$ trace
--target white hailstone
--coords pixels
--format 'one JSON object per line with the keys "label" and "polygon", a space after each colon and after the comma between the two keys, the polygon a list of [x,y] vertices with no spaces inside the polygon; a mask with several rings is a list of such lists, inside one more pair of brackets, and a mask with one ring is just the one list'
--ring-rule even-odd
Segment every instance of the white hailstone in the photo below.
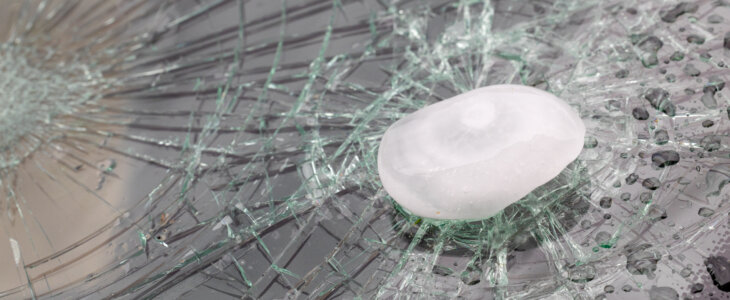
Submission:
{"label": "white hailstone", "polygon": [[527,195],[534,189],[546,183],[556,176],[580,154],[584,141],[585,127],[576,111],[556,96],[535,88],[517,85],[495,85],[473,90],[425,107],[397,121],[387,129],[382,139],[378,154],[378,171],[384,188],[394,200],[409,212],[422,217],[438,219],[471,220],[488,218]]}

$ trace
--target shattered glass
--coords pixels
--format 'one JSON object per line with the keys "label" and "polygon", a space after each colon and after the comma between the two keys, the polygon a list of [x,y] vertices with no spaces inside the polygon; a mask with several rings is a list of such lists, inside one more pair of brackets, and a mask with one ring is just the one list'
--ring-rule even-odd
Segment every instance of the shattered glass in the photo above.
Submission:
{"label": "shattered glass", "polygon": [[[367,0],[206,0],[170,1],[116,0],[64,1],[6,1],[0,11],[0,175],[2,218],[0,296],[9,299],[141,299],[422,298],[629,299],[728,298],[730,287],[730,227],[727,184],[730,180],[729,113],[725,82],[730,74],[730,2],[723,0],[674,1],[602,0],[463,0],[459,1]],[[588,131],[583,153],[559,176],[494,217],[476,222],[443,222],[413,217],[393,203],[379,182],[375,161],[379,140],[388,125],[419,108],[478,87],[503,83],[531,85],[557,94],[580,112]]]}

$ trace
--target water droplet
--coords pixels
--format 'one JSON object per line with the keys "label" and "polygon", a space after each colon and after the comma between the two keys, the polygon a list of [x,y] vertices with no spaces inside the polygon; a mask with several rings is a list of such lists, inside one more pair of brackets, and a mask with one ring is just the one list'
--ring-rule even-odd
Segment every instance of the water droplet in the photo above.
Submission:
{"label": "water droplet", "polygon": [[600,199],[599,203],[600,207],[605,208],[610,208],[612,205],[612,198],[608,197],[604,197]]}
{"label": "water droplet", "polygon": [[649,68],[650,68],[657,65],[658,63],[658,58],[656,53],[647,53],[642,56],[642,60],[641,60],[644,67]]}
{"label": "water droplet", "polygon": [[633,184],[637,181],[639,177],[638,176],[636,173],[631,173],[626,177],[625,181],[628,185],[632,185]]}
{"label": "water droplet", "polygon": [[708,217],[712,216],[715,212],[714,210],[706,207],[703,207],[698,210],[698,215],[704,217]]}
{"label": "water droplet", "polygon": [[715,166],[714,166],[707,172],[706,177],[706,184],[710,192],[709,195],[718,195],[725,185],[730,182],[730,164],[720,164]]}
{"label": "water droplet", "polygon": [[689,277],[692,273],[692,271],[688,268],[686,267],[679,271],[680,276],[685,278]]}
{"label": "water droplet", "polygon": [[589,220],[585,220],[581,221],[580,225],[582,229],[587,229],[591,228],[592,224]]}
{"label": "water droplet", "polygon": [[632,44],[636,45],[640,49],[647,52],[656,52],[663,47],[663,42],[657,37],[653,35],[643,34],[635,34],[630,36]]}
{"label": "water droplet", "polygon": [[651,288],[649,292],[650,300],[677,300],[679,299],[679,295],[676,290],[670,287],[661,287],[655,286]]}
{"label": "water droplet", "polygon": [[701,36],[694,34],[687,36],[687,42],[700,45],[704,43],[705,42],[705,38]]}
{"label": "water droplet", "polygon": [[674,104],[669,100],[670,93],[664,89],[658,88],[651,88],[644,93],[644,97],[651,105],[651,106],[660,111],[661,111],[670,116],[674,116],[676,113],[676,108]]}
{"label": "water droplet", "polygon": [[609,100],[608,102],[607,100],[606,106],[605,106],[607,110],[611,112],[618,111],[621,109],[621,102],[620,102],[617,100]]}
{"label": "water droplet", "polygon": [[702,148],[706,151],[711,152],[720,149],[722,146],[722,140],[720,136],[713,135],[709,135],[702,138],[699,143]]}
{"label": "water droplet", "polygon": [[670,60],[675,61],[680,61],[684,58],[685,54],[679,51],[675,51],[670,57]]}
{"label": "water droplet", "polygon": [[661,185],[661,183],[658,178],[654,177],[653,177],[645,179],[642,183],[642,186],[647,189],[651,190],[655,190],[659,188]]}
{"label": "water droplet", "polygon": [[703,96],[701,97],[701,101],[705,107],[712,109],[717,108],[717,101],[715,98],[716,93],[724,88],[725,84],[724,80],[723,80],[716,76],[712,76],[709,81],[703,89]]}
{"label": "water droplet", "polygon": [[699,293],[701,293],[704,289],[704,285],[700,283],[694,283],[690,288],[690,292],[694,294]]}
{"label": "water droplet", "polygon": [[627,192],[620,194],[620,199],[623,201],[629,201],[631,197],[631,194]]}
{"label": "water droplet", "polygon": [[668,132],[667,131],[663,129],[658,129],[660,130],[655,131],[654,137],[656,145],[662,145],[666,144],[669,140]]}
{"label": "water droplet", "polygon": [[623,291],[626,292],[630,292],[632,291],[632,287],[631,286],[627,284],[626,286],[625,284],[622,288]]}
{"label": "water droplet", "polygon": [[697,4],[685,2],[681,2],[671,9],[665,11],[660,13],[661,17],[661,20],[668,23],[672,23],[676,21],[680,16],[686,13],[692,13],[696,12],[698,8]]}
{"label": "water droplet", "polygon": [[646,120],[649,118],[649,114],[646,109],[645,109],[641,107],[637,107],[632,110],[632,115],[635,119],[640,120]]}
{"label": "water droplet", "polygon": [[657,264],[661,257],[659,253],[651,250],[651,244],[636,244],[627,247],[625,251],[627,259],[626,269],[632,274],[637,275],[646,275],[652,279],[657,268]]}
{"label": "water droplet", "polygon": [[643,53],[640,54],[641,59],[644,66],[648,68],[657,65],[658,63],[657,51],[663,46],[663,42],[655,36],[646,34],[635,34],[630,37],[632,44],[637,45],[638,48],[642,50]]}
{"label": "water droplet", "polygon": [[706,90],[700,100],[702,103],[706,108],[713,109],[717,108],[717,101],[714,96],[715,96],[715,92],[708,92]]}
{"label": "water droplet", "polygon": [[610,248],[611,246],[611,236],[612,235],[607,232],[603,231],[597,233],[594,239],[595,241],[600,247],[605,248]]}
{"label": "water droplet", "polygon": [[687,64],[686,64],[683,70],[684,74],[685,74],[692,77],[696,77],[700,75],[701,74],[700,70],[696,68],[693,64],[689,63]]}
{"label": "water droplet", "polygon": [[647,204],[651,202],[652,198],[652,194],[649,192],[642,192],[640,195],[640,202],[644,204]]}
{"label": "water droplet", "polygon": [[648,207],[646,215],[650,221],[655,222],[657,222],[667,218],[667,214],[665,209],[655,204],[652,204]]}
{"label": "water droplet", "polygon": [[438,275],[443,276],[447,276],[451,275],[454,271],[451,269],[450,268],[437,265],[433,267],[432,273]]}
{"label": "water droplet", "polygon": [[652,154],[652,161],[654,165],[660,168],[664,168],[665,167],[674,165],[678,163],[680,159],[679,153],[673,150],[662,150],[664,151],[659,151]]}
{"label": "water droplet", "polygon": [[462,282],[463,282],[468,285],[474,285],[478,284],[481,280],[482,271],[479,269],[473,266],[469,266],[466,270],[462,272],[461,277]]}
{"label": "water droplet", "polygon": [[614,286],[610,285],[606,285],[604,288],[604,292],[609,293],[613,293],[615,290]]}
{"label": "water droplet", "polygon": [[723,18],[722,16],[715,14],[713,14],[707,17],[709,18],[707,19],[710,24],[717,24],[722,23],[724,19]]}
{"label": "water droplet", "polygon": [[720,91],[724,88],[725,84],[725,81],[717,76],[711,76],[708,81],[708,82],[704,88],[705,89],[714,92]]}
{"label": "water droplet", "polygon": [[596,274],[595,268],[591,265],[583,265],[577,266],[573,265],[568,268],[568,277],[571,281],[581,283],[585,283],[591,281],[595,278]]}
{"label": "water droplet", "polygon": [[589,149],[591,149],[597,147],[598,143],[597,139],[595,137],[591,136],[586,136],[584,140],[584,148]]}
{"label": "water droplet", "polygon": [[712,127],[714,125],[714,121],[710,120],[705,120],[702,122],[702,126],[706,128]]}

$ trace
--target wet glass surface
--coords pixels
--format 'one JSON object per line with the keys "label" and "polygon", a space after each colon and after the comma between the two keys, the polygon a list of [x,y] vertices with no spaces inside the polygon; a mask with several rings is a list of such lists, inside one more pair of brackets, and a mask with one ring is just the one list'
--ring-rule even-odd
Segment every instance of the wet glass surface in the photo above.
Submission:
{"label": "wet glass surface", "polygon": [[[244,1],[8,1],[0,12],[0,178],[1,187],[0,296],[10,299],[36,298],[49,299],[140,299],[421,298],[677,299],[686,297],[727,299],[730,291],[728,228],[730,165],[727,81],[730,47],[730,4],[726,1],[496,1]],[[561,175],[491,219],[475,222],[439,222],[408,215],[395,205],[382,188],[376,166],[378,143],[385,129],[400,118],[424,106],[482,86],[506,83],[530,85],[556,94],[578,110],[588,130],[583,152]]]}

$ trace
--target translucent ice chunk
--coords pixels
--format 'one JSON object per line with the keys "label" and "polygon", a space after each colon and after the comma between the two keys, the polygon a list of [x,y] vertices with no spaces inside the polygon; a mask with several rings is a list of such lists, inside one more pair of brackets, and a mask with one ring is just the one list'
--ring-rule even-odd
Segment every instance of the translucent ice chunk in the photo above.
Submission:
{"label": "translucent ice chunk", "polygon": [[581,151],[584,142],[585,128],[579,116],[568,104],[551,94],[535,88],[516,85],[495,85],[474,90],[428,106],[394,123],[383,135],[378,155],[379,174],[385,189],[397,203],[412,213],[426,218],[467,220],[488,218],[558,175]]}

